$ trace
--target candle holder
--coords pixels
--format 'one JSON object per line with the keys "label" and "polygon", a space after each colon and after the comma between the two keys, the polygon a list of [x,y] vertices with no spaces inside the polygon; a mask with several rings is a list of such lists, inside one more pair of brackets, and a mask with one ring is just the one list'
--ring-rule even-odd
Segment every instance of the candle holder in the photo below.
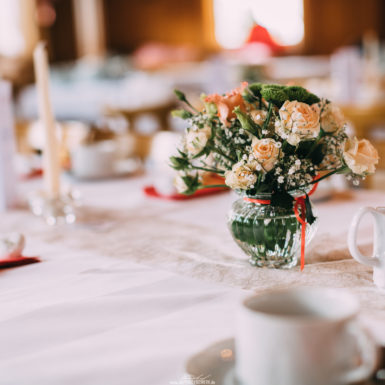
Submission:
{"label": "candle holder", "polygon": [[28,204],[31,211],[34,215],[41,217],[46,221],[48,225],[55,225],[60,223],[73,224],[76,220],[76,210],[79,205],[79,199],[80,197],[78,192],[73,190],[67,190],[69,191],[62,192],[57,196],[52,196],[44,191],[39,191],[35,192],[28,197]]}

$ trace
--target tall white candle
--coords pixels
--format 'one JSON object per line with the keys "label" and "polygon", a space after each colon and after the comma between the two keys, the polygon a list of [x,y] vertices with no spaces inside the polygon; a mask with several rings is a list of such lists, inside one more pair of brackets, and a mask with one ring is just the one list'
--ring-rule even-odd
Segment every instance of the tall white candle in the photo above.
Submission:
{"label": "tall white candle", "polygon": [[14,126],[11,93],[11,83],[1,80],[0,81],[0,212],[7,209],[11,208],[15,205],[17,197],[16,190],[16,175],[14,167],[15,144],[14,131]]}
{"label": "tall white candle", "polygon": [[44,43],[40,41],[34,51],[34,64],[37,90],[39,114],[41,124],[42,124],[45,136],[45,143],[43,153],[43,165],[45,189],[50,197],[57,197],[60,192],[60,169],[59,148],[56,130],[56,125],[52,110],[49,87],[49,72],[47,52]]}

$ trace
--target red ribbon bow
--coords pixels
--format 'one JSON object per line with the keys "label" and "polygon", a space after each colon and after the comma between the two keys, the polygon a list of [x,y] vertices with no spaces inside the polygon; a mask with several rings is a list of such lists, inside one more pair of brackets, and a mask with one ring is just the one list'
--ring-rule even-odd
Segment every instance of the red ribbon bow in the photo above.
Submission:
{"label": "red ribbon bow", "polygon": [[[294,213],[298,221],[301,225],[301,264],[300,269],[303,270],[305,265],[305,247],[306,239],[305,241],[306,233],[306,205],[305,203],[306,195],[305,195],[295,198]],[[254,203],[264,204],[268,205],[272,201],[268,200],[255,199],[247,197],[243,197],[244,201]],[[307,195],[309,196],[313,194],[316,190],[318,185],[317,181]],[[320,176],[316,176],[313,180],[317,180]],[[299,212],[298,207],[302,208],[301,209],[301,215]]]}

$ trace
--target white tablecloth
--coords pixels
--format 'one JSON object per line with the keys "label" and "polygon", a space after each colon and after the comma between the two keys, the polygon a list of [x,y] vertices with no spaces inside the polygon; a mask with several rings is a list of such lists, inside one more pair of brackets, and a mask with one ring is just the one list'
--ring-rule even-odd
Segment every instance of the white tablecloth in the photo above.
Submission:
{"label": "white tablecloth", "polygon": [[[215,341],[232,336],[234,310],[239,302],[249,291],[261,291],[276,287],[299,285],[324,285],[346,287],[358,296],[362,303],[363,315],[373,324],[380,339],[385,312],[385,297],[372,284],[370,270],[349,258],[345,243],[347,227],[356,209],[363,205],[384,205],[384,194],[377,192],[361,192],[348,196],[341,194],[331,201],[318,204],[316,209],[320,219],[318,235],[312,247],[308,248],[308,263],[304,272],[260,270],[247,265],[246,259],[233,243],[227,231],[224,217],[234,197],[229,193],[185,202],[170,202],[143,197],[140,187],[144,184],[143,178],[79,185],[86,204],[78,224],[56,228],[47,227],[41,220],[22,210],[5,213],[0,223],[0,232],[21,231],[27,235],[26,255],[40,255],[42,263],[0,271],[0,385],[53,385],[60,384],[83,385],[116,384],[167,385],[182,376],[184,363],[189,356]],[[367,243],[368,230],[364,227],[363,242]]]}

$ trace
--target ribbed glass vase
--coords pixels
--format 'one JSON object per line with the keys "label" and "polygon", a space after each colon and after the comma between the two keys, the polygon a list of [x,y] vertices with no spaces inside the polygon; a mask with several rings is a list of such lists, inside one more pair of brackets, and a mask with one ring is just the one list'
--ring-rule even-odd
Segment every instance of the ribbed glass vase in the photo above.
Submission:
{"label": "ribbed glass vase", "polygon": [[[301,244],[301,225],[298,221],[294,213],[294,208],[287,209],[264,203],[253,203],[245,201],[243,197],[234,202],[228,216],[228,226],[235,241],[246,254],[250,257],[249,261],[251,265],[259,267],[264,267],[280,269],[288,269],[296,266],[300,252]],[[312,225],[306,224],[306,244],[308,244],[316,232],[317,222],[315,221]],[[264,201],[269,201],[272,195],[264,193],[248,198]]]}

